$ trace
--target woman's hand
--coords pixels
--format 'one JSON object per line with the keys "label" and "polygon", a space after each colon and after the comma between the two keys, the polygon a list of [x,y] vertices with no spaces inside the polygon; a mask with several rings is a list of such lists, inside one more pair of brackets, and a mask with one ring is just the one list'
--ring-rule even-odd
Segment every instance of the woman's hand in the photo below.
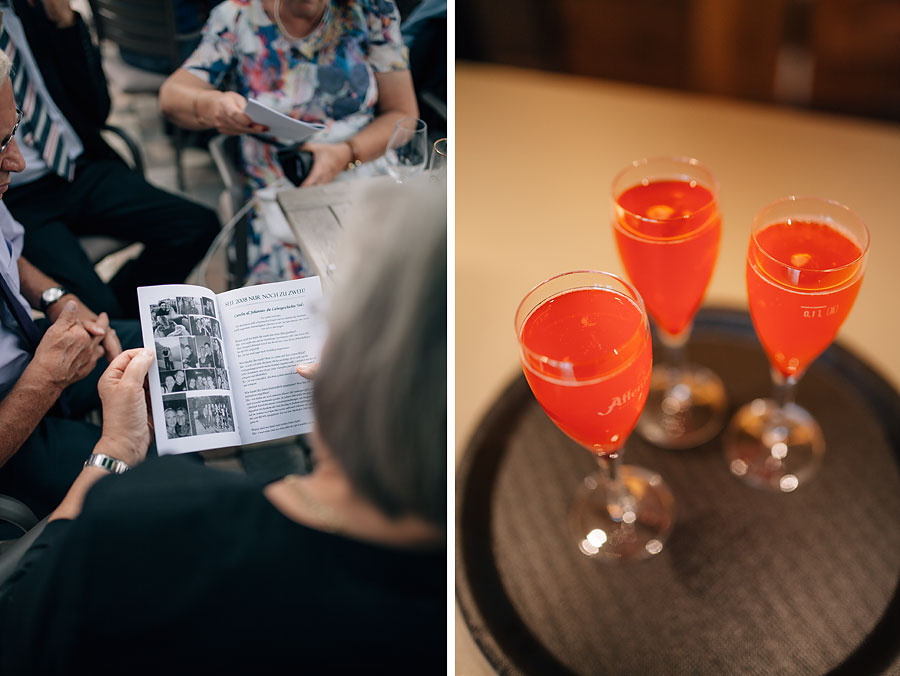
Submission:
{"label": "woman's hand", "polygon": [[336,176],[348,166],[352,159],[352,152],[348,144],[343,142],[338,144],[316,143],[303,144],[302,149],[312,152],[314,157],[313,165],[309,174],[299,187],[305,187],[330,183]]}
{"label": "woman's hand", "polygon": [[220,133],[232,135],[263,133],[267,131],[268,127],[253,122],[244,112],[247,103],[246,98],[236,92],[229,91],[223,92],[212,90],[197,92],[195,111],[202,124],[215,127]]}
{"label": "woman's hand", "polygon": [[102,402],[103,422],[102,435],[95,448],[95,452],[103,453],[133,466],[139,463],[145,458],[151,439],[151,430],[148,418],[148,409],[144,384],[147,373],[155,357],[152,350],[138,348],[125,351],[115,358],[99,379],[98,390]]}
{"label": "woman's hand", "polygon": [[300,364],[296,365],[295,369],[299,375],[308,380],[314,381],[319,367],[319,362],[308,364]]}

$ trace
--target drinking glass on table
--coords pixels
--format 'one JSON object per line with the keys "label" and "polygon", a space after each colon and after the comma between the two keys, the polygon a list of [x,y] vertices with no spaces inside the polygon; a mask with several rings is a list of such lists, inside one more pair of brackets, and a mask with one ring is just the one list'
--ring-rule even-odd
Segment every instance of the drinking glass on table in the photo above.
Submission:
{"label": "drinking glass on table", "polygon": [[631,285],[611,273],[591,271],[579,271],[561,274],[539,284],[526,295],[516,311],[515,324],[524,374],[537,401],[557,427],[596,457],[600,469],[584,479],[569,512],[569,525],[579,549],[588,556],[613,561],[644,558],[661,552],[674,519],[674,499],[659,474],[638,467],[620,465],[625,443],[639,416],[648,393],[652,362],[649,322],[641,297]]}
{"label": "drinking glass on table", "polygon": [[706,442],[722,430],[727,405],[724,388],[719,377],[709,369],[686,361],[685,346],[689,339],[693,321],[711,277],[718,251],[721,227],[721,219],[717,199],[717,184],[712,174],[695,159],[677,158],[645,159],[633,162],[616,177],[612,185],[613,228],[619,253],[628,276],[643,298],[648,312],[656,326],[665,357],[654,367],[647,404],[637,426],[637,432],[655,445],[665,448],[686,448]]}
{"label": "drinking glass on table", "polygon": [[754,327],[769,360],[774,387],[773,398],[750,401],[735,414],[725,436],[725,454],[732,473],[754,487],[789,493],[807,481],[818,466],[826,448],[821,429],[810,413],[793,402],[797,383],[815,358],[829,346],[849,312],[860,289],[866,266],[869,237],[867,227],[855,213],[839,203],[811,197],[789,197],[767,206],[757,214],[752,225],[746,268],[749,305]]}
{"label": "drinking glass on table", "polygon": [[385,158],[387,170],[397,183],[401,183],[424,170],[428,159],[427,134],[427,124],[422,120],[415,118],[403,118],[398,121],[386,147]]}
{"label": "drinking glass on table", "polygon": [[448,153],[447,138],[441,138],[434,142],[431,155],[431,159],[429,167],[432,172],[441,172],[446,175]]}

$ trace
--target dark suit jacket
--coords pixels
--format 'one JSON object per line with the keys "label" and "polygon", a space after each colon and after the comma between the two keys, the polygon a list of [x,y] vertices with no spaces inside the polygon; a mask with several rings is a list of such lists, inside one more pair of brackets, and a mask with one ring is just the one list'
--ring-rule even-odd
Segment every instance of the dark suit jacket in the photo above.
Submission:
{"label": "dark suit jacket", "polygon": [[81,139],[85,149],[83,157],[87,159],[112,158],[118,157],[102,138],[99,132],[110,112],[110,99],[98,49],[93,43],[86,25],[79,14],[75,12],[76,22],[71,28],[59,29],[48,19],[40,1],[33,7],[25,0],[13,0],[14,9],[23,26],[30,47],[51,97]]}

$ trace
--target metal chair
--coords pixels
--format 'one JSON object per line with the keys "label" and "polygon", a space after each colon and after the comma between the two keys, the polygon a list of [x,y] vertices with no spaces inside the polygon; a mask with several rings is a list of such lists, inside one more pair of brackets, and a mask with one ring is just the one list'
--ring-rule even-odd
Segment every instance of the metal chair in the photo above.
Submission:
{"label": "metal chair", "polygon": [[[24,553],[43,529],[44,522],[39,522],[32,510],[20,501],[7,495],[0,495],[0,524],[4,525],[4,539],[0,540],[0,586],[6,580],[15,568]],[[11,537],[13,533],[21,534],[16,537]]]}
{"label": "metal chair", "polygon": [[0,599],[6,592],[5,583],[9,580],[24,555],[43,531],[47,523],[49,517],[45,517],[42,521],[37,522],[25,531],[24,535],[17,539],[0,543],[0,591]]}
{"label": "metal chair", "polygon": [[[144,56],[162,58],[170,74],[181,65],[184,45],[189,45],[200,37],[200,30],[182,33],[178,31],[173,0],[89,0],[98,37],[101,41],[105,40],[119,47]],[[183,192],[185,187],[182,153],[188,143],[190,133],[177,126],[172,126],[172,140],[175,152],[177,185]],[[139,91],[155,94],[167,75],[128,67],[128,70],[141,72],[140,88],[136,90],[123,84],[124,91]]]}
{"label": "metal chair", "polygon": [[220,197],[219,210],[220,219],[224,225],[222,233],[209,252],[214,252],[216,245],[229,247],[228,254],[228,288],[237,288],[243,285],[248,271],[247,235],[249,226],[250,208],[246,195],[244,178],[238,168],[240,161],[239,136],[217,135],[209,142],[209,151],[219,172],[225,187]]}

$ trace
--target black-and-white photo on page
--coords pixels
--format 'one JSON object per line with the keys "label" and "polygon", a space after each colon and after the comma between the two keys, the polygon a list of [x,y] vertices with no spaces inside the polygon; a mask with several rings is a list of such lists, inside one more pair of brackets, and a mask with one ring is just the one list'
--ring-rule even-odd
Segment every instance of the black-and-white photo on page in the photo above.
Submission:
{"label": "black-and-white photo on page", "polygon": [[154,340],[157,359],[160,370],[173,370],[183,368],[181,344],[179,338],[163,338]]}
{"label": "black-and-white photo on page", "polygon": [[217,366],[213,354],[213,348],[211,344],[215,339],[205,335],[200,335],[195,338],[198,352],[198,367],[203,368],[213,368]]}
{"label": "black-and-white photo on page", "polygon": [[153,334],[155,338],[165,338],[185,336],[190,335],[192,326],[190,317],[180,314],[177,310],[176,300],[172,298],[162,300],[149,306],[152,322]]}
{"label": "black-and-white photo on page", "polygon": [[[160,383],[163,394],[170,394],[180,392],[185,392],[188,388],[186,374],[185,370],[164,370],[160,369],[159,373],[160,377]],[[191,374],[191,371],[186,372]]]}
{"label": "black-and-white photo on page", "polygon": [[216,369],[195,369],[186,371],[189,385],[188,391],[207,390],[211,390],[216,389]]}
{"label": "black-and-white photo on page", "polygon": [[182,393],[181,395],[164,396],[163,401],[164,417],[166,425],[166,434],[169,439],[192,436],[193,433],[188,412],[187,397]]}
{"label": "black-and-white photo on page", "polygon": [[197,297],[177,296],[176,302],[179,313],[183,315],[196,315],[201,314],[201,299]]}
{"label": "black-and-white photo on page", "polygon": [[216,367],[220,368],[224,368],[226,367],[222,343],[220,339],[213,339],[211,342],[213,351],[213,355],[215,359],[215,363]]}
{"label": "black-and-white photo on page", "polygon": [[212,300],[208,298],[201,298],[202,314],[211,317],[215,318],[216,316],[214,305]]}
{"label": "black-and-white photo on page", "polygon": [[210,317],[202,316],[195,316],[190,318],[191,324],[191,333],[195,336],[200,336],[215,337],[221,339],[222,335],[218,320]]}
{"label": "black-and-white photo on page", "polygon": [[181,351],[183,368],[198,368],[198,359],[196,342],[193,337],[183,337],[179,339],[179,343]]}
{"label": "black-and-white photo on page", "polygon": [[208,434],[228,432],[234,432],[234,420],[230,396],[192,396],[188,398],[188,404],[191,423],[195,434]]}

